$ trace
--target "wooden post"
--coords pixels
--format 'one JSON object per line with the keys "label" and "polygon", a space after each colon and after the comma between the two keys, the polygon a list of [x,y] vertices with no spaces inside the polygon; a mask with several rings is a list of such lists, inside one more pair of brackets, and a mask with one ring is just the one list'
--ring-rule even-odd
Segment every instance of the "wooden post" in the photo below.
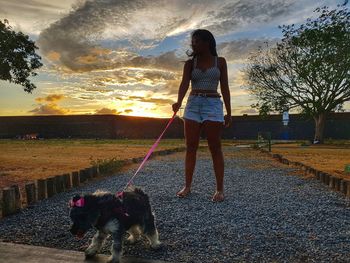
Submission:
{"label": "wooden post", "polygon": [[128,159],[124,160],[124,165],[132,164],[133,163],[132,159]]}
{"label": "wooden post", "polygon": [[56,181],[55,177],[49,177],[51,178],[47,178],[47,197],[49,198],[53,196],[57,193],[56,188]]}
{"label": "wooden post", "polygon": [[340,187],[341,185],[340,190],[341,192],[346,195],[347,191],[347,185],[349,181],[348,181],[345,179],[341,179]]}
{"label": "wooden post", "polygon": [[323,182],[324,184],[329,186],[330,180],[330,175],[326,173],[322,172],[320,174],[322,184]]}
{"label": "wooden post", "polygon": [[321,172],[319,173],[320,179],[320,181],[325,184],[326,184],[325,179],[325,173]]}
{"label": "wooden post", "polygon": [[78,187],[80,184],[80,180],[79,173],[78,171],[74,171],[73,173],[72,171],[72,183],[73,187]]}
{"label": "wooden post", "polygon": [[99,175],[98,171],[98,167],[96,166],[92,166],[92,173],[93,177],[98,177]]}
{"label": "wooden post", "polygon": [[334,176],[330,176],[329,187],[333,189],[335,189],[335,177]]}
{"label": "wooden post", "polygon": [[310,173],[314,175],[315,177],[317,173],[316,169],[311,167],[310,169]]}
{"label": "wooden post", "polygon": [[307,175],[307,166],[303,164],[301,167],[301,171],[302,169],[304,173],[304,175]]}
{"label": "wooden post", "polygon": [[104,176],[104,175],[102,171],[103,171],[103,168],[101,168],[102,166],[103,165],[99,164],[97,170],[98,168],[98,172],[99,176]]}
{"label": "wooden post", "polygon": [[328,184],[329,186],[330,182],[331,175],[327,173],[323,173],[324,175],[324,182],[327,186]]}
{"label": "wooden post", "polygon": [[37,202],[37,193],[35,183],[28,183],[26,184],[25,185],[25,189],[26,195],[27,205],[31,205]]}
{"label": "wooden post", "polygon": [[38,179],[37,182],[37,186],[38,200],[42,200],[46,198],[47,198],[47,188],[46,179]]}
{"label": "wooden post", "polygon": [[301,163],[297,161],[293,163],[295,164],[295,165],[299,167],[301,166]]}
{"label": "wooden post", "polygon": [[15,201],[16,211],[20,210],[22,207],[22,199],[20,190],[18,185],[12,185],[11,188],[13,188],[15,192]]}
{"label": "wooden post", "polygon": [[86,172],[86,175],[89,181],[90,180],[93,178],[93,172],[92,167],[87,167],[89,168],[85,168]]}
{"label": "wooden post", "polygon": [[335,177],[334,182],[335,180],[335,185],[334,189],[337,191],[340,191],[341,185],[341,179],[339,177]]}
{"label": "wooden post", "polygon": [[307,166],[307,173],[309,174],[313,174],[313,168],[309,166]]}
{"label": "wooden post", "polygon": [[136,157],[138,158],[133,158],[133,162],[136,163],[143,161],[143,157]]}
{"label": "wooden post", "polygon": [[3,216],[2,210],[3,208],[3,193],[1,189],[0,190],[0,220]]}
{"label": "wooden post", "polygon": [[15,213],[17,211],[16,202],[16,193],[14,188],[12,187],[8,187],[3,189],[2,211],[2,213],[4,217],[11,214]]}
{"label": "wooden post", "polygon": [[346,196],[350,198],[350,180],[345,180],[347,181],[346,188],[347,188],[346,192]]}
{"label": "wooden post", "polygon": [[289,160],[285,158],[282,158],[281,161],[283,164],[289,165]]}
{"label": "wooden post", "polygon": [[320,171],[319,170],[315,170],[315,173],[316,179],[320,180]]}
{"label": "wooden post", "polygon": [[66,189],[66,180],[65,182],[66,178],[65,180],[65,175],[63,174],[58,177],[60,177],[60,181],[62,190],[63,193]]}
{"label": "wooden post", "polygon": [[64,180],[64,186],[66,190],[72,188],[71,174],[67,173],[65,174],[62,175],[62,176]]}
{"label": "wooden post", "polygon": [[58,193],[60,193],[64,191],[65,190],[64,187],[64,180],[62,176],[61,175],[57,175],[56,177],[55,175],[56,191]]}
{"label": "wooden post", "polygon": [[[160,155],[161,156],[169,154],[168,153],[165,149],[164,151],[160,151],[155,155]],[[153,155],[155,153],[154,151]]]}
{"label": "wooden post", "polygon": [[85,169],[82,169],[79,171],[80,183],[83,183],[87,180],[86,173]]}

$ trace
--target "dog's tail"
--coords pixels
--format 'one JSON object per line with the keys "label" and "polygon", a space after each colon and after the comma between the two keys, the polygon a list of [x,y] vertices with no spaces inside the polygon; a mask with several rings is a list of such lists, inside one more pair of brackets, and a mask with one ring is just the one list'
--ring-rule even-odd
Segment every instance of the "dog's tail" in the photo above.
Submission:
{"label": "dog's tail", "polygon": [[127,190],[130,192],[132,192],[140,196],[142,201],[144,202],[142,203],[148,204],[149,202],[149,198],[148,196],[141,188],[133,186],[128,186]]}
{"label": "dog's tail", "polygon": [[141,196],[142,199],[146,204],[149,203],[149,198],[147,194],[140,188],[135,187],[134,190],[135,193]]}

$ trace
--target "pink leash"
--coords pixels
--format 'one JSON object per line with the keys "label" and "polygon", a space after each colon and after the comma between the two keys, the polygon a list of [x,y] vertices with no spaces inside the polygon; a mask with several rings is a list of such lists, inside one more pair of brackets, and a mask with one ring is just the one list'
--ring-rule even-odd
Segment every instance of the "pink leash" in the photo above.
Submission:
{"label": "pink leash", "polygon": [[168,123],[163,131],[159,137],[150,149],[142,162],[135,173],[128,182],[126,186],[124,188],[122,192],[118,192],[117,195],[118,196],[122,196],[122,193],[126,190],[128,186],[130,186],[134,178],[142,167],[143,167],[145,163],[157,146],[159,142],[163,135],[174,119],[176,115],[176,112],[174,112],[172,117],[171,118],[168,122]]}

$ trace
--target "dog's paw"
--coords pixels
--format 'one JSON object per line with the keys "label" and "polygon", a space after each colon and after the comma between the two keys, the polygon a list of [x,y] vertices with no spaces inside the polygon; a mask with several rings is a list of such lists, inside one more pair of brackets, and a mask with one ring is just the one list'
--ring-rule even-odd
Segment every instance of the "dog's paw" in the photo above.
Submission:
{"label": "dog's paw", "polygon": [[131,235],[125,240],[126,244],[135,244],[136,242],[136,238],[132,235]]}
{"label": "dog's paw", "polygon": [[119,258],[111,256],[107,259],[107,261],[105,262],[110,263],[116,263],[120,262],[119,259]]}
{"label": "dog's paw", "polygon": [[97,253],[96,249],[91,248],[87,248],[85,251],[85,258],[89,259],[90,258],[94,257]]}
{"label": "dog's paw", "polygon": [[156,250],[161,248],[163,245],[162,243],[158,241],[159,242],[155,242],[150,245],[151,248]]}

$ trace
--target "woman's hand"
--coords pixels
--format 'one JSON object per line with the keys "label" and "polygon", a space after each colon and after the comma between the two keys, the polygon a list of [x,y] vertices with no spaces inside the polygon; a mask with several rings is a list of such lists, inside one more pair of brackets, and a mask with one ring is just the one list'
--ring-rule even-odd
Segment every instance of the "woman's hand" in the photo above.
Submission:
{"label": "woman's hand", "polygon": [[232,119],[231,115],[225,115],[224,118],[224,122],[225,120],[224,126],[225,128],[229,127],[232,123]]}
{"label": "woman's hand", "polygon": [[175,102],[177,103],[172,104],[172,108],[174,112],[177,112],[181,106],[181,103],[179,102]]}

